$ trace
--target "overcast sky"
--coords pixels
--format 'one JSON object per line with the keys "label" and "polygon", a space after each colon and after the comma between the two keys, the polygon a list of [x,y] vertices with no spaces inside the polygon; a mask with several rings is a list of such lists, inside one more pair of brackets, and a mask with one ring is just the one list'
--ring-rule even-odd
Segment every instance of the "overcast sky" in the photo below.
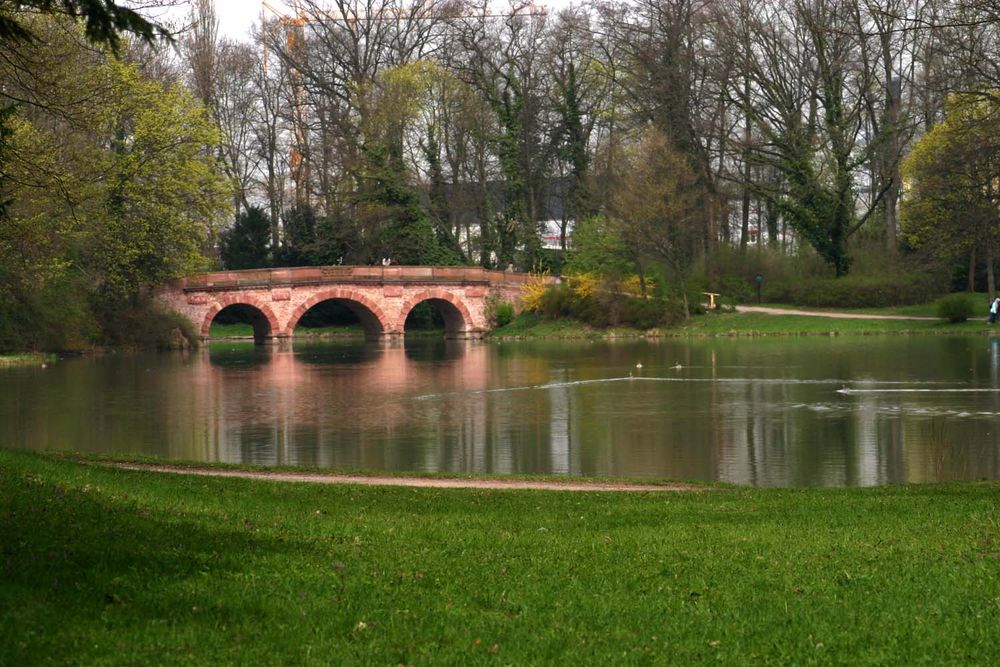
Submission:
{"label": "overcast sky", "polygon": [[[261,13],[263,8],[266,16],[271,16],[273,12],[264,8],[260,0],[215,0],[216,13],[219,20],[219,30],[220,36],[235,40],[244,40],[248,38],[250,29],[253,24],[260,22]],[[178,3],[179,6],[172,8],[166,18],[177,25],[183,25],[190,14],[190,3]],[[535,4],[554,10],[571,4],[570,0],[535,0]],[[279,11],[283,9],[290,14],[289,3],[283,0],[267,0],[268,5]],[[506,5],[505,1],[497,4]]]}

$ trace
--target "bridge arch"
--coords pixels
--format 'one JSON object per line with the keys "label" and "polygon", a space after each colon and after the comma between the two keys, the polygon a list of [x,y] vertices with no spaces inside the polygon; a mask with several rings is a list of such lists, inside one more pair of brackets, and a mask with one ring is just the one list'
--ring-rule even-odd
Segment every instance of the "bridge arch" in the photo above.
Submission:
{"label": "bridge arch", "polygon": [[475,328],[473,319],[469,310],[463,301],[448,291],[441,289],[429,289],[411,296],[403,305],[400,311],[397,330],[401,332],[405,330],[406,319],[415,306],[426,301],[435,302],[444,320],[446,336],[455,337]]}
{"label": "bridge arch", "polygon": [[258,341],[265,340],[274,336],[280,336],[284,334],[274,313],[268,304],[257,298],[249,295],[222,295],[208,310],[200,328],[200,335],[204,338],[208,338],[211,325],[216,316],[223,310],[232,306],[243,306],[249,309],[249,314],[254,330],[254,338]]}
{"label": "bridge arch", "polygon": [[360,292],[344,289],[329,289],[318,292],[298,306],[293,312],[285,328],[289,335],[293,334],[295,327],[308,310],[319,303],[330,300],[338,301],[351,310],[361,323],[367,337],[372,338],[394,332],[389,321],[382,309],[372,300]]}

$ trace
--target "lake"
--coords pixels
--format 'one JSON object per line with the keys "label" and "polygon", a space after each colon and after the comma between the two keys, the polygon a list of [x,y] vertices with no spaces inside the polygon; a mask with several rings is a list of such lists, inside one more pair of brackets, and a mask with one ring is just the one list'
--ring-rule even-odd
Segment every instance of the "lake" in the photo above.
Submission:
{"label": "lake", "polygon": [[70,359],[42,367],[0,369],[0,447],[154,455],[175,460],[401,471],[627,477],[722,481],[755,486],[851,486],[1000,478],[1000,339],[970,336],[840,336],[686,340],[481,342],[419,338],[393,344],[346,341],[260,346],[234,342],[215,343],[190,353],[126,353]]}

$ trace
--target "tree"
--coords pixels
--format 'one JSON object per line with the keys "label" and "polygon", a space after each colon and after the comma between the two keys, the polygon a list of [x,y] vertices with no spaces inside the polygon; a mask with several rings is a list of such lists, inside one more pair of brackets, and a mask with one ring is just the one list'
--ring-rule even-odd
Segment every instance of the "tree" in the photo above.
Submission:
{"label": "tree", "polygon": [[908,188],[901,205],[901,226],[909,242],[916,247],[926,247],[943,259],[967,253],[974,269],[976,253],[985,257],[990,298],[996,294],[995,267],[996,244],[1000,237],[1000,95],[965,94],[952,96],[946,104],[946,119],[919,138],[902,166]]}
{"label": "tree", "polygon": [[283,266],[297,266],[310,265],[314,263],[310,256],[313,245],[316,241],[317,217],[316,212],[311,206],[300,204],[290,208],[284,212],[283,219],[281,248],[275,251],[276,264]]}
{"label": "tree", "polygon": [[639,269],[641,284],[645,290],[645,265],[658,264],[665,268],[669,277],[678,287],[684,301],[685,314],[689,314],[685,283],[691,264],[697,253],[701,234],[703,212],[699,204],[703,195],[699,190],[699,178],[686,159],[661,132],[651,127],[643,131],[627,156],[623,176],[612,197],[611,208],[611,222]]}
{"label": "tree", "polygon": [[99,252],[106,288],[121,296],[135,294],[141,289],[205,267],[204,252],[208,247],[218,221],[228,214],[232,187],[222,174],[215,152],[221,137],[204,110],[187,92],[177,87],[164,89],[159,83],[142,80],[134,67],[114,61],[107,64],[113,95],[109,105],[99,111],[97,129],[109,148],[101,153],[99,163],[105,178],[105,220],[98,226]]}
{"label": "tree", "polygon": [[224,267],[228,269],[242,269],[266,267],[269,259],[270,223],[267,213],[259,207],[252,206],[237,216],[233,226],[220,234],[220,254]]}
{"label": "tree", "polygon": [[90,42],[108,47],[116,53],[121,45],[121,33],[132,33],[149,43],[159,37],[172,42],[171,33],[162,26],[147,20],[134,10],[120,6],[113,0],[1,0],[0,5],[0,41],[34,42],[37,38],[36,32],[18,15],[23,13],[61,15],[83,21],[85,35]]}
{"label": "tree", "polygon": [[859,40],[856,17],[848,0],[761,0],[729,17],[730,50],[738,71],[749,82],[744,94],[734,98],[734,103],[753,126],[755,139],[733,141],[740,151],[748,150],[753,162],[781,176],[769,182],[779,188],[769,188],[767,181],[756,184],[761,195],[775,204],[781,214],[832,268],[837,276],[845,275],[852,265],[846,244],[874,213],[893,182],[890,176],[868,202],[864,214],[857,213],[859,172],[875,146],[862,142],[866,94],[871,86],[872,72],[855,66]]}
{"label": "tree", "polygon": [[513,263],[523,270],[531,269],[541,257],[541,243],[538,227],[541,191],[552,155],[550,147],[543,142],[545,116],[542,106],[545,94],[540,55],[543,51],[546,22],[545,14],[535,14],[527,2],[512,3],[510,15],[491,14],[488,2],[480,1],[478,5],[470,1],[467,11],[479,14],[456,25],[457,40],[466,52],[452,63],[461,78],[479,94],[494,116],[495,133],[489,138],[503,184],[503,209],[495,228],[489,254],[495,255],[497,265],[504,266]]}

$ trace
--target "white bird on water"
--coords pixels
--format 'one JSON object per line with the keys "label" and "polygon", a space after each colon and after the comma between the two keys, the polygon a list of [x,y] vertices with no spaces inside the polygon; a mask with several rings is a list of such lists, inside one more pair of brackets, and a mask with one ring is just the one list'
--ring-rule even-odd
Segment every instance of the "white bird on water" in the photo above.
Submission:
{"label": "white bird on water", "polygon": [[674,370],[678,370],[682,369],[682,365],[678,362],[675,362],[675,365],[671,367]]}
{"label": "white bird on water", "polygon": [[640,362],[636,364],[636,368],[641,370],[643,367],[642,363]]}

